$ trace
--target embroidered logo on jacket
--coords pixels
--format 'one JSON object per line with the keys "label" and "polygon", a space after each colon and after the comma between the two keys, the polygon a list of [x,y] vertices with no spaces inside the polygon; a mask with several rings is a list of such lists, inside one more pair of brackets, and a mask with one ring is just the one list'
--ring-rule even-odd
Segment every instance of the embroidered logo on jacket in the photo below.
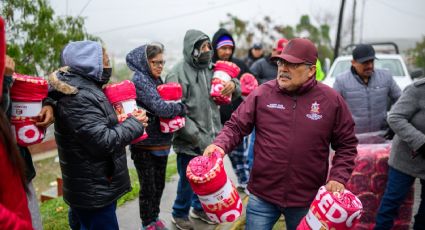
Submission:
{"label": "embroidered logo on jacket", "polygon": [[318,120],[322,118],[323,117],[320,113],[320,105],[316,100],[313,104],[312,102],[310,113],[305,115],[307,116],[307,117],[312,120]]}
{"label": "embroidered logo on jacket", "polygon": [[283,104],[270,103],[272,104],[268,104],[267,107],[273,109],[279,109],[284,110],[285,108]]}

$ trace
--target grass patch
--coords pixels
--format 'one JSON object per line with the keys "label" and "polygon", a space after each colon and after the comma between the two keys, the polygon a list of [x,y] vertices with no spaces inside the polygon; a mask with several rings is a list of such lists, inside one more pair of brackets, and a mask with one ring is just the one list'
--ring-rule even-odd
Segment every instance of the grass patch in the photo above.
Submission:
{"label": "grass patch", "polygon": [[177,172],[177,164],[176,159],[177,155],[176,154],[172,154],[170,155],[169,155],[167,164],[166,175],[166,180],[167,182],[171,181],[171,179]]}
{"label": "grass patch", "polygon": [[37,161],[34,162],[34,166],[35,168],[37,173],[36,177],[32,181],[36,192],[36,196],[39,200],[42,192],[46,191],[53,186],[56,186],[56,178],[61,176],[61,173],[59,164],[60,163],[55,161],[55,157],[52,157]]}
{"label": "grass patch", "polygon": [[[63,201],[62,197],[54,199],[41,203],[40,208],[42,219],[43,225],[43,229],[48,230],[65,230],[69,229],[68,222],[68,205]],[[133,169],[129,169],[130,178],[132,186],[132,190],[123,196],[117,201],[117,205],[121,206],[127,202],[133,200],[137,198],[140,190],[140,185],[139,183],[136,169],[132,168]],[[166,174],[166,181],[170,181],[173,175],[177,174],[176,154],[171,154],[168,160]],[[54,157],[53,160],[46,159],[46,162],[54,161]],[[48,182],[51,179],[47,179]]]}
{"label": "grass patch", "polygon": [[64,230],[69,229],[68,220],[68,210],[69,208],[67,204],[63,201],[62,196],[58,198],[54,199],[44,202],[40,205],[40,210],[42,218],[43,228],[45,230]]}

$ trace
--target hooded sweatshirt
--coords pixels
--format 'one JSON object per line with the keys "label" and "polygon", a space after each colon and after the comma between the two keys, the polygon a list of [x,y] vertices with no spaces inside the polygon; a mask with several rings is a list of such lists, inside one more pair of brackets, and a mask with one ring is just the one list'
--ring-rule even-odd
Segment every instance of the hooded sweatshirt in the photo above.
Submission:
{"label": "hooded sweatshirt", "polygon": [[163,100],[161,98],[157,90],[157,86],[163,83],[160,78],[156,79],[153,77],[150,69],[146,52],[147,45],[143,45],[131,51],[127,54],[126,59],[129,69],[135,72],[132,80],[136,87],[137,99],[137,105],[147,110],[148,119],[148,125],[146,128],[148,138],[136,144],[139,146],[164,146],[171,145],[171,139],[173,135],[172,133],[162,133],[160,130],[160,122],[159,117],[168,118],[172,118],[178,115],[184,115],[184,105],[181,103],[167,103]]}
{"label": "hooded sweatshirt", "polygon": [[[238,80],[244,73],[249,73],[249,69],[243,61],[239,59],[233,57],[234,51],[236,47],[235,42],[231,34],[226,30],[222,28],[220,28],[214,35],[213,37],[212,44],[214,52],[213,59],[214,64],[216,61],[220,60],[217,54],[217,46],[219,38],[226,35],[226,36],[230,37],[233,43],[233,51],[228,61],[235,63],[240,69],[240,73],[237,77]],[[221,105],[220,107],[220,111],[221,123],[223,124],[228,120],[229,120],[231,115],[233,111],[237,109],[237,108],[243,100],[241,96],[241,92],[240,87],[237,87],[235,92],[234,92],[232,96],[232,100],[231,104],[225,105]]]}
{"label": "hooded sweatshirt", "polygon": [[67,67],[54,72],[49,77],[50,88],[49,97],[56,101],[55,114],[55,137],[57,142],[63,181],[64,201],[73,208],[94,209],[100,208],[110,205],[131,189],[127,166],[125,146],[144,133],[144,125],[131,115],[123,123],[118,123],[117,115],[102,90],[101,86],[106,79],[102,75],[103,68],[101,43],[90,41],[70,42],[64,49],[62,54],[63,62]]}
{"label": "hooded sweatshirt", "polygon": [[208,36],[202,32],[197,30],[188,30],[184,38],[183,59],[174,66],[166,76],[166,82],[177,82],[181,84],[183,89],[183,94],[182,101],[187,110],[185,127],[179,130],[174,134],[173,143],[173,148],[176,153],[184,153],[190,155],[200,155],[206,147],[210,144],[221,128],[219,113],[219,109],[209,94],[211,89],[212,71],[208,66],[200,66],[195,60],[192,55],[195,45],[195,43],[206,38],[209,40]]}

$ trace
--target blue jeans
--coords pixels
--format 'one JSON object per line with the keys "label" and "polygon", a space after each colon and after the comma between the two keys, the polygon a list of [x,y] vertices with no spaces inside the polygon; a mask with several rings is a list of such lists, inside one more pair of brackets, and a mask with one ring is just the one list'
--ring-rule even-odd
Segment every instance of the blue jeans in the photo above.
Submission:
{"label": "blue jeans", "polygon": [[[403,203],[415,180],[415,177],[410,176],[391,167],[389,167],[388,178],[386,189],[382,198],[380,206],[376,217],[376,221],[375,230],[384,230],[391,229],[393,226],[395,217],[397,216],[399,207]],[[417,214],[415,216],[415,221],[413,229],[425,229],[425,180],[421,179],[421,200]]]}
{"label": "blue jeans", "polygon": [[282,214],[285,216],[285,219],[287,230],[295,230],[302,219],[307,213],[310,207],[292,208],[282,208],[278,206],[265,201],[252,194],[249,197],[249,199],[246,211],[246,230],[271,230]]}
{"label": "blue jeans", "polygon": [[250,138],[248,148],[245,150],[249,153],[246,154],[248,158],[249,171],[251,171],[254,158],[254,144],[256,136],[255,132],[255,128],[254,128],[249,137]]}
{"label": "blue jeans", "polygon": [[186,169],[188,165],[190,160],[194,158],[195,156],[188,155],[183,153],[177,153],[177,168],[179,176],[176,199],[174,203],[173,208],[172,217],[183,218],[189,217],[188,216],[191,205],[195,210],[203,210],[200,202],[197,195],[193,193],[193,191],[186,177]]}
{"label": "blue jeans", "polygon": [[72,209],[69,214],[74,219],[70,219],[70,226],[75,226],[75,223],[71,223],[71,221],[77,221],[81,224],[79,229],[84,230],[96,230],[100,229],[111,230],[119,230],[118,223],[115,211],[116,209],[116,202],[115,202],[107,206],[99,209],[90,209],[70,208]]}

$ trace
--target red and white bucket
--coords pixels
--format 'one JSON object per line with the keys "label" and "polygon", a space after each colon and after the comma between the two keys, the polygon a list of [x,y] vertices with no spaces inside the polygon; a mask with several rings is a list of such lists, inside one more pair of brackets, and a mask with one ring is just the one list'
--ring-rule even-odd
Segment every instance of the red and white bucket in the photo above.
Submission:
{"label": "red and white bucket", "polygon": [[207,216],[213,221],[217,223],[228,222],[232,222],[239,218],[242,212],[242,202],[236,189],[230,179],[228,178],[223,165],[223,159],[218,151],[215,151],[210,157],[200,156],[194,158],[190,161],[186,172],[186,176],[188,179],[195,194],[197,194],[204,210]]}
{"label": "red and white bucket", "polygon": [[[103,90],[110,103],[111,103],[118,117],[118,120],[120,123],[126,120],[129,114],[130,114],[134,111],[139,109],[135,99],[137,98],[136,91],[134,84],[130,80],[125,80],[124,82],[107,85]],[[146,128],[143,135],[135,139],[130,143],[134,144],[143,140],[147,138]]]}
{"label": "red and white bucket", "polygon": [[212,79],[211,86],[210,96],[212,97],[216,104],[220,105],[225,104],[230,104],[231,102],[231,95],[229,96],[223,96],[221,93],[224,87],[224,84],[229,81],[233,78],[235,78],[239,75],[240,69],[237,65],[231,62],[225,61],[218,61],[215,63],[214,70],[214,74]]}
{"label": "red and white bucket", "polygon": [[[181,102],[182,94],[182,88],[180,84],[175,82],[172,82],[164,84],[157,86],[157,90],[161,98],[167,103],[174,103]],[[176,131],[180,129],[185,126],[185,118],[180,116],[176,116],[173,118],[160,118],[160,124],[161,132],[166,133],[171,133]]]}
{"label": "red and white bucket", "polygon": [[319,190],[314,200],[313,201],[307,214],[300,223],[297,228],[297,230],[317,230],[328,229],[349,230],[354,228],[361,216],[363,207],[361,202],[354,194],[347,190],[341,193],[329,193],[323,185]]}
{"label": "red and white bucket", "polygon": [[12,129],[15,133],[17,143],[21,146],[27,146],[41,142],[44,137],[45,130],[36,126],[37,118],[42,108],[42,100],[48,95],[48,84],[46,80],[42,78],[14,73],[13,77],[14,81],[10,91],[11,103],[11,119]]}

